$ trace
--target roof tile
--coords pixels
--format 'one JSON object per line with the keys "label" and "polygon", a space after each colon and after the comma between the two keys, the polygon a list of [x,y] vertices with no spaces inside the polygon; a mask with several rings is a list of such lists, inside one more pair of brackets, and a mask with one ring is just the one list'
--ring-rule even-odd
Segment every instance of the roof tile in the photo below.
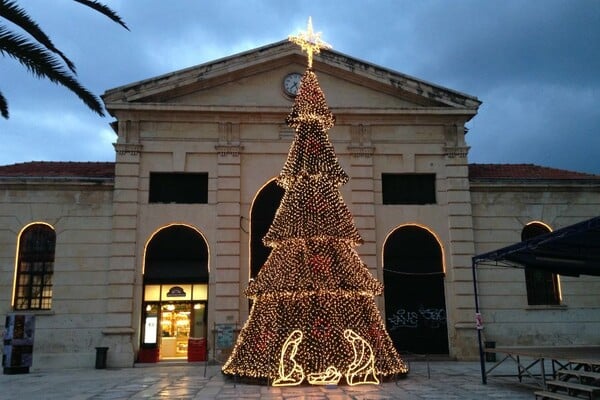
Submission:
{"label": "roof tile", "polygon": [[532,164],[469,164],[469,179],[513,179],[536,180],[575,180],[579,179],[594,180],[600,180],[600,175],[591,174],[553,168],[540,166]]}
{"label": "roof tile", "polygon": [[29,162],[0,166],[0,177],[73,177],[96,178],[114,178],[115,162],[57,162],[35,161]]}

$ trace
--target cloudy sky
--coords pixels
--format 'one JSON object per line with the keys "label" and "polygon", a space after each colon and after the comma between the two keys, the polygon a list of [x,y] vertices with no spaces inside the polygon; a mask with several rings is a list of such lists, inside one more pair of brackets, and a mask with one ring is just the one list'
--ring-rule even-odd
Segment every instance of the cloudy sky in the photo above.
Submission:
{"label": "cloudy sky", "polygon": [[[97,95],[116,87],[213,60],[281,40],[305,28],[308,16],[312,16],[315,30],[339,52],[446,87],[478,97],[483,103],[478,114],[468,125],[469,162],[475,163],[532,163],[545,166],[600,174],[600,0],[323,0],[303,1],[269,0],[105,0],[124,20],[130,28],[129,32],[97,13],[70,0],[18,0],[20,4],[77,66],[79,81]],[[0,119],[0,165],[31,161],[113,161],[115,135],[109,127],[112,117],[98,117],[66,89],[33,77],[17,61],[0,56],[0,90],[9,102],[10,120]]]}

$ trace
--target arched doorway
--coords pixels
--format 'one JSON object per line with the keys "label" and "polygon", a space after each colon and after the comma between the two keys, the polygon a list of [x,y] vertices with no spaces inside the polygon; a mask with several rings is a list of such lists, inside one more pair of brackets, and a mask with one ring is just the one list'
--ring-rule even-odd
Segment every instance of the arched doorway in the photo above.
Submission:
{"label": "arched doorway", "polygon": [[250,254],[250,278],[256,277],[262,266],[263,266],[271,252],[271,248],[264,246],[262,241],[273,221],[276,212],[284,195],[284,189],[277,185],[275,179],[269,182],[258,192],[252,205],[251,213]]}
{"label": "arched doorway", "polygon": [[436,237],[428,230],[416,225],[406,225],[398,228],[391,233],[385,241],[383,253],[385,298],[386,327],[398,351],[422,354],[449,354],[444,285],[444,274],[442,249]]}
{"label": "arched doorway", "polygon": [[[190,338],[202,339],[206,349],[207,326],[208,286],[209,271],[208,264],[209,257],[207,244],[203,236],[195,229],[186,225],[177,224],[162,228],[153,235],[146,245],[144,261],[144,285],[141,354],[152,354],[149,361],[155,361],[160,356],[161,360],[188,358],[188,342]],[[144,349],[155,350],[144,353]]]}

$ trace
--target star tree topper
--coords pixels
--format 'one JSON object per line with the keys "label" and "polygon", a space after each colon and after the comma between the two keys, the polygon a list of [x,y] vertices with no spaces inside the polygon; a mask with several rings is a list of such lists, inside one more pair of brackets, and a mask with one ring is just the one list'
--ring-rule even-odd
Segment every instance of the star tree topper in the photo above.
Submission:
{"label": "star tree topper", "polygon": [[321,32],[314,32],[313,30],[311,17],[308,17],[307,30],[305,33],[301,31],[298,35],[294,36],[289,36],[289,40],[294,43],[300,46],[302,50],[306,51],[308,56],[308,68],[312,68],[313,55],[320,53],[320,49],[330,49],[332,46],[321,39]]}

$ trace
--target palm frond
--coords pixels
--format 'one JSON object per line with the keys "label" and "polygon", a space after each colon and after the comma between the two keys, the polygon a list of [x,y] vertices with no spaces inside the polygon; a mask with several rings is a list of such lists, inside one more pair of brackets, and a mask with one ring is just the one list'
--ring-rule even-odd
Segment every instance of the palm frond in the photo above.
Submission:
{"label": "palm frond", "polygon": [[36,22],[31,19],[25,10],[20,7],[13,1],[7,0],[9,1],[0,0],[0,16],[13,23],[17,26],[25,31],[41,44],[51,51],[59,55],[71,71],[75,72],[76,70],[74,63],[62,52],[58,49],[55,46],[49,37],[44,33]]}
{"label": "palm frond", "polygon": [[[48,79],[54,83],[64,86],[75,94],[93,111],[104,117],[104,109],[100,99],[80,84],[76,78],[76,71],[74,63],[55,47],[51,40],[42,30],[14,0],[0,0],[0,17],[14,24],[30,36],[25,36],[10,31],[5,25],[0,24],[0,55],[14,58],[36,77]],[[119,16],[111,9],[105,5],[95,0],[73,0],[104,15],[128,30],[129,29]],[[7,99],[0,92],[0,115],[5,118],[9,117]]]}
{"label": "palm frond", "polygon": [[125,23],[118,14],[111,9],[107,6],[95,0],[73,0],[79,3],[91,8],[97,11],[106,16],[126,29],[129,30],[129,29]]}
{"label": "palm frond", "polygon": [[66,87],[74,93],[93,111],[104,117],[104,110],[102,104],[98,98],[86,89],[65,69],[59,59],[54,54],[35,42],[30,41],[27,37],[10,32],[6,27],[0,25],[0,54],[8,56],[15,59],[27,68],[31,73],[40,78],[46,78],[55,83]]}
{"label": "palm frond", "polygon": [[6,98],[5,98],[1,92],[0,93],[0,114],[3,118],[7,119],[9,118],[8,105]]}

